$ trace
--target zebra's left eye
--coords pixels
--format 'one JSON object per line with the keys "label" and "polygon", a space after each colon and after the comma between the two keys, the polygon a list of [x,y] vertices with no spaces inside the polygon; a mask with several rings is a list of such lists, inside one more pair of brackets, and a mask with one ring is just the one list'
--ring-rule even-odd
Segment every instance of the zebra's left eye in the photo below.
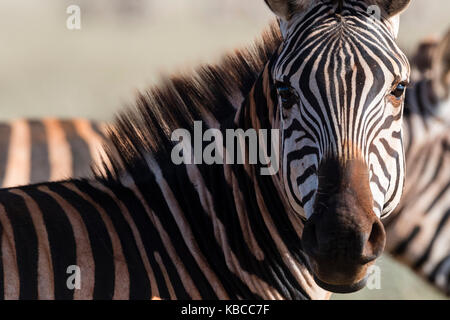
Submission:
{"label": "zebra's left eye", "polygon": [[407,87],[407,83],[405,82],[400,82],[391,93],[391,95],[392,95],[398,99],[402,98],[405,92]]}
{"label": "zebra's left eye", "polygon": [[297,96],[294,89],[289,85],[283,82],[277,82],[276,84],[276,88],[277,92],[281,99],[283,106],[288,108],[293,106],[296,102],[297,100]]}

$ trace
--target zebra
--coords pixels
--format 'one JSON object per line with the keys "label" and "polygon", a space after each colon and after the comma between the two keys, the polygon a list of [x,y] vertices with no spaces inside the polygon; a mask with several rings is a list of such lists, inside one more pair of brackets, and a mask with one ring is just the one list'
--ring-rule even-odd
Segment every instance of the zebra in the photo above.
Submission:
{"label": "zebra", "polygon": [[[10,144],[11,136],[15,136],[15,145],[26,145],[28,150],[28,161],[18,161],[14,155],[8,163],[14,163],[14,172],[6,173],[7,164],[0,172],[0,176],[9,176],[11,181],[5,185],[8,187],[27,183],[25,182],[35,183],[47,180],[60,180],[70,176],[70,172],[76,172],[75,177],[79,177],[88,172],[92,164],[96,162],[99,164],[99,158],[95,151],[95,146],[100,145],[100,140],[104,139],[104,133],[105,129],[100,130],[100,124],[96,123],[90,123],[85,120],[77,119],[68,120],[64,121],[55,119],[44,119],[40,120],[26,120],[14,121],[10,123],[0,124],[0,128],[7,133],[0,136],[4,139],[0,145],[4,158],[11,146]],[[405,129],[408,132],[420,132],[416,136],[420,137],[419,143],[414,141],[415,145],[421,145],[411,156],[407,152],[407,167],[410,167],[415,161],[414,154],[418,155],[423,154],[432,155],[438,158],[445,157],[446,153],[445,149],[441,152],[429,152],[430,145],[423,142],[423,138],[435,142],[436,137],[441,143],[432,145],[433,148],[441,148],[446,145],[448,138],[446,135],[433,135],[430,139],[428,130],[423,130],[425,127],[422,123],[414,126],[414,130],[410,129],[411,125],[410,117],[412,117],[419,112],[410,111],[409,102],[413,99],[423,103],[423,99],[417,100],[417,97],[428,96],[428,92],[431,87],[425,84],[427,81],[423,80],[408,89],[405,102]],[[415,265],[417,259],[416,246],[413,244],[407,251],[407,247],[411,245],[411,237],[404,236],[405,232],[399,232],[404,224],[411,227],[411,222],[406,223],[403,218],[398,222],[399,217],[404,213],[403,204],[401,204],[399,209],[394,212],[398,223],[392,224],[388,224],[386,228],[387,238],[387,251],[392,252],[398,258],[414,269],[418,269]],[[433,69],[431,65],[433,54],[438,48],[438,43],[436,39],[428,39],[422,42],[416,54],[411,60],[420,73],[429,77]],[[432,283],[436,283],[439,288],[449,291],[448,277],[444,276],[449,272],[444,267],[449,255],[446,251],[441,249],[441,255],[446,254],[443,260],[433,264],[437,269],[427,273],[423,268],[419,269],[419,273],[425,275]],[[430,119],[435,119],[435,110],[440,109],[435,106],[445,104],[445,99],[438,104],[434,104],[419,114],[427,118],[428,125],[426,127],[440,130],[443,126],[439,121],[437,124],[431,123]],[[49,167],[56,162],[50,162],[48,154],[53,153],[48,150],[56,150],[61,147],[69,156],[54,159],[58,160],[59,166],[63,166],[64,170],[52,169]],[[53,142],[59,135],[55,133],[55,126],[61,127],[65,134],[62,140],[64,148]],[[406,183],[408,192],[405,196],[408,198],[407,194],[413,194],[412,198],[423,199],[414,194],[416,183],[408,185],[409,180],[407,174]],[[22,170],[31,170],[28,180],[22,180],[22,184],[18,182]],[[25,125],[29,126],[28,135],[20,135],[21,139],[17,140],[19,129]],[[439,224],[436,229],[438,233],[442,236],[446,234],[441,226],[445,223],[444,216],[443,219],[444,223]],[[44,157],[35,157],[40,152],[32,151],[33,149],[43,149]],[[72,139],[74,131],[72,127],[83,134],[75,134],[76,140]],[[437,236],[433,238],[434,243],[441,244],[446,242],[441,241],[437,241]],[[20,149],[16,147],[12,153],[17,154]],[[423,244],[418,247],[423,249],[428,243]],[[66,169],[72,167],[72,163],[75,165],[74,170]],[[417,240],[417,231],[414,235],[415,242]],[[420,265],[426,265],[423,258]],[[429,223],[426,228],[430,229],[432,227]],[[426,169],[430,170],[430,165],[426,165]],[[434,246],[428,246],[431,252]],[[53,171],[55,173],[48,175],[49,171]],[[47,172],[46,176],[42,176],[43,172]],[[438,279],[446,279],[445,283]],[[431,116],[429,110],[434,110]],[[12,129],[17,133],[11,134]],[[415,102],[414,107],[420,104]],[[409,254],[411,250],[415,255]],[[406,149],[411,149],[407,144]],[[38,161],[43,158],[46,161]],[[434,163],[440,163],[440,161],[434,161]],[[436,271],[441,269],[440,274]],[[410,156],[413,161],[409,161]],[[442,195],[441,199],[446,199]],[[31,157],[32,152],[35,156]],[[410,202],[410,200],[401,202]],[[421,220],[416,222],[420,224]],[[53,135],[52,139],[48,138]],[[46,132],[41,134],[38,132]],[[445,171],[440,167],[441,171]],[[443,209],[442,213],[446,213]],[[398,243],[402,243],[400,247]]]}
{"label": "zebra", "polygon": [[450,296],[450,138],[450,84],[449,79],[450,31],[440,42],[427,43],[428,53],[420,53],[415,57],[421,56],[421,72],[425,73],[425,78],[416,83],[406,90],[404,125],[407,168],[406,184],[402,201],[391,217],[385,221],[386,231],[388,235],[386,249],[397,258],[411,267],[446,294]]}
{"label": "zebra", "polygon": [[[77,172],[76,177],[86,174],[93,163],[100,164],[99,157],[95,155],[95,146],[99,146],[104,137],[106,130],[104,125],[80,119],[63,120],[50,118],[37,120],[23,120],[0,124],[1,133],[0,153],[5,159],[11,146],[12,136],[16,136],[14,144],[27,147],[28,161],[17,161],[15,157],[11,157],[10,163],[14,163],[14,173],[6,173],[6,163],[0,172],[0,176],[8,176],[14,179],[7,186],[20,185],[17,178],[23,170],[32,170],[27,181],[34,183],[50,180],[60,180],[70,176],[70,172]],[[415,135],[415,140],[404,139],[408,142],[405,150],[414,150],[414,152],[406,152],[407,167],[418,168],[412,165],[417,161],[417,155],[431,155],[437,159],[431,163],[442,163],[441,157],[445,158],[447,153],[445,147],[448,142],[447,127],[440,121],[434,122],[446,100],[441,97],[436,104],[431,104],[429,100],[417,98],[431,96],[428,92],[433,86],[430,85],[432,74],[441,68],[436,65],[446,60],[441,55],[446,51],[442,50],[440,56],[434,57],[437,50],[445,44],[449,37],[449,32],[441,43],[436,39],[427,39],[419,45],[415,55],[410,59],[421,75],[427,77],[408,88],[405,101],[404,130]],[[449,255],[447,246],[447,251],[441,249],[440,254],[444,256],[442,260],[436,259],[430,272],[415,266],[419,254],[415,251],[419,249],[437,250],[426,241],[418,246],[413,243],[417,241],[417,231],[408,237],[408,233],[404,231],[403,225],[407,226],[409,230],[413,230],[412,225],[419,229],[422,224],[429,229],[433,227],[429,224],[424,224],[422,220],[416,219],[418,225],[411,224],[409,210],[405,210],[406,203],[410,203],[409,207],[417,207],[412,200],[423,201],[423,197],[417,194],[419,190],[415,190],[417,178],[423,170],[431,168],[428,157],[421,162],[428,164],[423,168],[419,167],[421,171],[416,174],[412,175],[414,180],[409,179],[410,170],[406,177],[406,193],[402,196],[406,198],[394,212],[395,224],[390,217],[385,225],[387,236],[386,250],[424,276],[439,288],[449,292],[448,271],[444,267]],[[48,154],[55,153],[58,148],[62,148],[64,153],[70,156],[62,156],[57,162],[66,169],[49,169],[51,165]],[[442,238],[446,233],[444,228],[446,215],[435,228]],[[44,161],[37,161],[36,152],[30,150],[39,148],[44,150]],[[28,134],[18,137],[19,127],[29,126]],[[54,174],[39,178],[33,178],[44,172],[54,171]],[[445,241],[438,241],[438,236],[434,236],[429,239],[440,245]],[[426,119],[426,124],[410,118],[420,115],[419,120]],[[434,166],[445,174],[444,166]],[[62,143],[53,143],[56,139],[61,136]],[[427,129],[432,129],[439,134],[431,134]],[[425,265],[426,261],[422,259],[419,265]],[[426,108],[422,106],[425,102],[429,103]],[[14,154],[18,153],[18,148],[14,148]],[[77,167],[70,170],[72,163]],[[64,131],[63,136],[56,133]],[[445,201],[445,197],[441,194],[441,199]],[[419,146],[411,149],[410,145]],[[434,207],[438,207],[438,203],[434,203]],[[433,177],[441,176],[435,173]],[[441,210],[442,215],[447,212]],[[62,161],[67,158],[66,164]],[[436,147],[438,151],[432,152]],[[418,112],[417,108],[423,111]]]}
{"label": "zebra", "polygon": [[95,163],[99,163],[101,158],[101,147],[106,138],[106,125],[84,119],[69,119],[65,120],[53,118],[45,118],[41,119],[21,119],[0,123],[0,186],[4,188],[41,182],[62,180],[72,177],[82,177],[88,175],[91,171],[90,166]]}
{"label": "zebra", "polygon": [[411,66],[411,79],[414,83],[420,81],[425,77],[432,77],[432,72],[433,58],[435,54],[436,50],[439,45],[439,39],[431,36],[421,40],[416,49],[414,53],[409,59]]}
{"label": "zebra", "polygon": [[[28,174],[30,183],[35,183],[47,180],[60,180],[70,176],[70,172],[77,172],[76,177],[89,172],[90,166],[96,163],[100,164],[100,159],[95,150],[95,146],[99,146],[104,137],[104,125],[80,119],[63,120],[53,119],[23,120],[0,124],[0,130],[5,133],[0,136],[3,140],[0,146],[4,157],[12,147],[10,142],[11,136],[15,136],[15,145],[27,146],[28,161],[17,161],[15,157],[11,157],[10,163],[14,163],[14,172],[6,173],[7,164],[0,172],[0,176],[10,176],[13,180],[7,186],[19,185],[18,178],[23,170],[33,170]],[[446,134],[431,135],[425,128],[444,129],[441,122],[432,123],[436,118],[436,110],[440,110],[438,106],[445,104],[445,100],[439,100],[439,104],[434,104],[420,112],[409,109],[424,103],[423,99],[418,100],[422,95],[429,96],[428,91],[432,88],[429,84],[430,80],[423,80],[407,89],[404,120],[406,132],[418,132],[419,141],[414,141],[409,144],[420,145],[414,153],[406,153],[407,167],[412,166],[416,161],[415,155],[432,155],[440,159],[441,153],[426,150],[432,148],[442,148],[448,140]],[[403,218],[398,220],[403,214],[408,217],[403,208],[403,203],[412,201],[408,198],[408,194],[412,194],[411,198],[423,199],[416,194],[414,188],[418,184],[410,182],[407,174],[406,183],[408,192],[403,196],[409,199],[401,202],[400,209],[394,210],[397,221],[394,225],[389,218],[390,224],[385,225],[387,236],[387,251],[392,253],[403,262],[415,269],[414,265],[417,259],[416,246],[412,245],[412,249],[407,249],[411,244],[411,238],[404,236],[403,225],[411,226],[411,222],[405,222]],[[433,53],[438,49],[439,42],[435,39],[427,39],[421,43],[414,57],[410,59],[421,74],[430,77],[433,69],[432,64]],[[441,289],[448,290],[448,280],[445,276],[446,269],[442,268],[442,275],[438,275],[437,271],[427,272],[422,268],[418,271]],[[57,158],[59,165],[66,169],[50,169],[51,163],[47,154],[55,153],[58,148],[63,149],[64,153],[70,155]],[[417,125],[412,125],[410,118],[419,114],[426,118],[428,122],[426,126],[421,122]],[[44,161],[38,161],[37,152],[31,152],[32,149],[44,149]],[[20,140],[17,139],[19,128],[28,125],[28,135],[20,135]],[[54,132],[65,131],[61,144],[54,144],[56,137],[62,136]],[[449,256],[448,252],[442,262],[433,264],[437,267],[444,266]],[[423,143],[424,139],[435,142],[436,138],[442,143],[432,144]],[[439,223],[436,229],[442,235],[446,235]],[[46,177],[34,178],[43,172],[47,172]],[[436,283],[437,279],[447,279],[445,283]],[[442,244],[446,242],[438,241],[433,237],[434,243]],[[412,99],[417,102],[411,107],[409,106]],[[13,154],[17,154],[19,148],[15,147]],[[428,242],[418,247],[423,249]],[[48,171],[54,171],[53,175],[48,175]],[[443,61],[442,57],[433,60]],[[75,169],[69,170],[74,163]],[[75,131],[82,132],[74,136]],[[435,161],[432,163],[441,163],[441,161]],[[12,130],[17,133],[11,135]],[[408,144],[405,149],[410,150]],[[443,151],[443,158],[447,153]],[[429,170],[430,165],[424,167]],[[442,167],[437,168],[444,172]],[[62,129],[56,131],[55,127]],[[409,254],[411,250],[415,255]],[[22,185],[26,183],[22,179]],[[428,224],[426,228],[432,228]],[[417,232],[413,236],[417,238]],[[434,249],[430,245],[429,250]],[[434,173],[434,177],[439,175]],[[34,153],[35,157],[30,156]],[[417,224],[421,223],[418,219]]]}
{"label": "zebra", "polygon": [[[1,273],[0,296],[10,299],[54,298],[59,299],[159,298],[166,299],[234,298],[292,299],[327,298],[332,292],[352,292],[364,287],[367,270],[384,249],[385,233],[380,218],[389,215],[399,203],[404,177],[404,160],[402,140],[402,105],[409,74],[408,60],[394,42],[399,26],[398,18],[410,1],[377,1],[384,13],[377,21],[368,13],[371,1],[267,1],[268,5],[280,20],[280,28],[272,28],[265,36],[262,44],[229,56],[222,65],[204,67],[191,77],[172,77],[161,86],[140,94],[135,109],[124,112],[117,118],[108,138],[113,146],[106,149],[109,166],[94,179],[79,179],[0,190]],[[178,127],[193,132],[194,121],[202,121],[206,127],[220,130],[274,128],[281,131],[280,171],[275,175],[259,175],[261,164],[174,164],[170,156],[174,146],[171,135]],[[77,266],[81,272],[81,288],[75,292],[67,288],[67,266]],[[322,197],[330,193],[330,202]]]}

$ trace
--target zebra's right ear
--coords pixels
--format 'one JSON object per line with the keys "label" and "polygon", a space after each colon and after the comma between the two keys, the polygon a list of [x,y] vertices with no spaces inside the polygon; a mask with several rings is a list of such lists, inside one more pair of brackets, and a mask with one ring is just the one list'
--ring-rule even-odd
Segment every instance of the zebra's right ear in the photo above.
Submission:
{"label": "zebra's right ear", "polygon": [[271,10],[273,12],[282,20],[287,21],[292,17],[292,15],[299,11],[304,10],[311,2],[311,0],[264,0]]}

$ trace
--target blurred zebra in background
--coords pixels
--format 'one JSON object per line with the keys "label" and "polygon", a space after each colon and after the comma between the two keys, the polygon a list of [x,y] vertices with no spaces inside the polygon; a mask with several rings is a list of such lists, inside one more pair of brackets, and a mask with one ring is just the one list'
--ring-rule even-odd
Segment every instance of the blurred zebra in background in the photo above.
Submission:
{"label": "blurred zebra in background", "polygon": [[427,41],[419,46],[419,50],[412,60],[423,75],[423,79],[418,81],[407,90],[405,102],[404,127],[406,160],[407,164],[405,188],[401,203],[394,213],[385,222],[387,236],[387,249],[395,257],[411,267],[417,272],[450,296],[450,93],[450,31],[442,40],[433,42]]}
{"label": "blurred zebra in background", "polygon": [[102,151],[102,145],[105,139],[106,128],[103,124],[83,119],[76,119],[64,120],[48,118],[39,120],[21,119],[13,121],[0,123],[0,187],[9,187],[49,181],[55,181],[75,177],[83,177],[91,175],[91,164],[99,163]]}

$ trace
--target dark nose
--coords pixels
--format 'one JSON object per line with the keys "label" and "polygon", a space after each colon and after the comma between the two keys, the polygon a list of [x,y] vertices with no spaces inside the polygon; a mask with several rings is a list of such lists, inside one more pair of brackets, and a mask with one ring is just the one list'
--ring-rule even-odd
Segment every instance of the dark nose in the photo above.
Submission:
{"label": "dark nose", "polygon": [[318,203],[315,211],[311,218],[306,222],[303,234],[303,239],[304,247],[309,256],[317,262],[332,265],[337,272],[349,272],[358,266],[367,264],[379,257],[383,251],[385,244],[385,233],[384,228],[379,218],[373,213],[371,209],[363,208],[356,197],[349,191],[332,196],[324,203]]}

